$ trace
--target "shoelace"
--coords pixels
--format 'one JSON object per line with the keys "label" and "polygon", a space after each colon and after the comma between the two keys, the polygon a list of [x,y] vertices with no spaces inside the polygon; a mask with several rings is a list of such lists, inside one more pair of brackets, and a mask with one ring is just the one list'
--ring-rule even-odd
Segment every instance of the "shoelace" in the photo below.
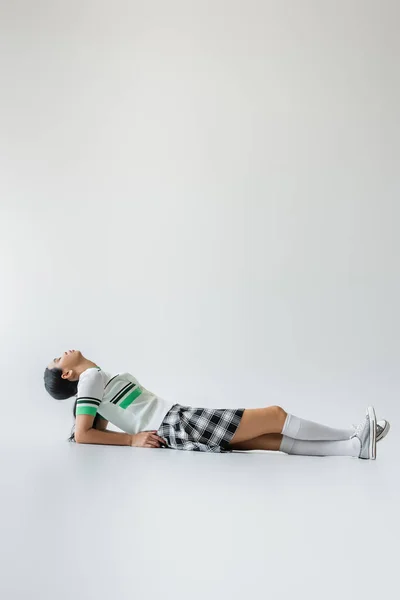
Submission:
{"label": "shoelace", "polygon": [[[376,424],[376,431],[377,435],[380,435],[383,430],[383,427],[378,424]],[[352,424],[354,429],[356,430],[358,426],[356,424]],[[356,433],[352,434],[355,435],[355,434]]]}
{"label": "shoelace", "polygon": [[354,436],[360,437],[360,435],[366,425],[366,424],[368,420],[368,416],[366,416],[362,422],[358,425],[354,433]]}

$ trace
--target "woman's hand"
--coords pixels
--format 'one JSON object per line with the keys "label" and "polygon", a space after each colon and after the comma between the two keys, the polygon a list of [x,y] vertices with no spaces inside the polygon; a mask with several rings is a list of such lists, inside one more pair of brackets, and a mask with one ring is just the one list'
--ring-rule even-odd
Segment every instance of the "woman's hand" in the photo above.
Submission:
{"label": "woman's hand", "polygon": [[132,435],[131,446],[153,448],[157,448],[163,445],[167,446],[167,442],[162,438],[156,435],[156,431],[145,431]]}

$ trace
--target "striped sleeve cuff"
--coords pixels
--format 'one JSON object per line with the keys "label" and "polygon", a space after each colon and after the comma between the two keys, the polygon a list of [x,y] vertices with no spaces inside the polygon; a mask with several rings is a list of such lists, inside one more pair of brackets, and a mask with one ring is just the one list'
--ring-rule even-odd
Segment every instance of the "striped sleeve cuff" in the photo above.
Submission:
{"label": "striped sleeve cuff", "polygon": [[89,397],[77,397],[76,415],[81,415],[83,414],[95,416],[97,412],[98,407],[100,406],[100,400],[95,398]]}

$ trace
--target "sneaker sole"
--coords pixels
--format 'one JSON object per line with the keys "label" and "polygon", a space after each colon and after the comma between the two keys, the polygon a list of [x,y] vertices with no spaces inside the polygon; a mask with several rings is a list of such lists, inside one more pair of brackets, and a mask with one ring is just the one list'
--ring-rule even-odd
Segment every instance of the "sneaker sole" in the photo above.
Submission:
{"label": "sneaker sole", "polygon": [[369,447],[369,455],[370,459],[375,460],[376,458],[376,417],[374,408],[371,406],[367,408],[367,413],[369,417],[370,421],[370,426]]}

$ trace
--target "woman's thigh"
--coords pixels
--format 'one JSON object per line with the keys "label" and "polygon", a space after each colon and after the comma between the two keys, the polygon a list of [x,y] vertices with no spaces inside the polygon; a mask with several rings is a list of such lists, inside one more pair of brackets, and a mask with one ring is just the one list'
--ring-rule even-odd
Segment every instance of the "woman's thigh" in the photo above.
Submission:
{"label": "woman's thigh", "polygon": [[230,445],[255,438],[268,433],[281,433],[287,414],[284,409],[278,406],[269,406],[269,407],[253,409],[245,409],[239,425],[234,435],[230,441]]}

